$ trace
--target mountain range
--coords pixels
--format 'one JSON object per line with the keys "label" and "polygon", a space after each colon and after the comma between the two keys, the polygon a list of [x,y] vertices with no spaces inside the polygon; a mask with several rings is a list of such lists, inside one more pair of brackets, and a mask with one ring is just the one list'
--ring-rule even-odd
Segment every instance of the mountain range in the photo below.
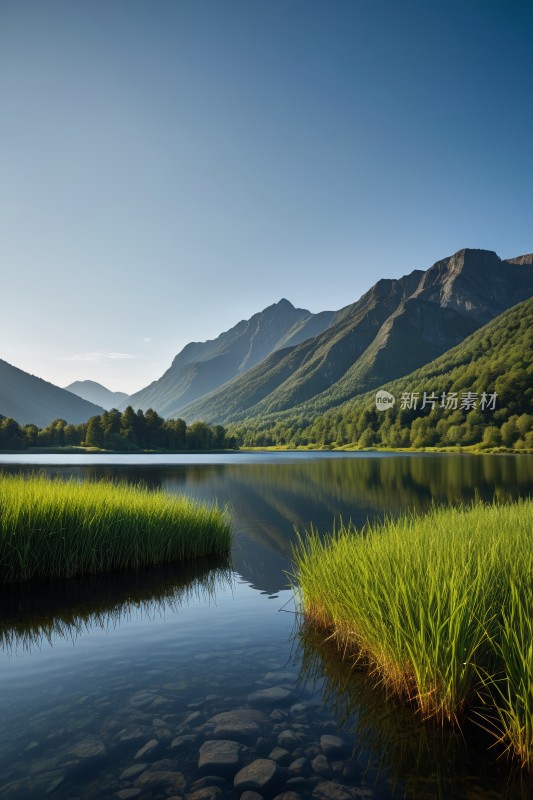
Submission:
{"label": "mountain range", "polygon": [[130,404],[136,409],[152,408],[165,417],[178,416],[183,408],[236,377],[245,374],[264,360],[267,356],[284,348],[295,346],[305,340],[316,336],[332,324],[336,314],[330,311],[313,314],[307,310],[296,308],[285,298],[254,315],[248,320],[243,320],[213,340],[189,343],[175,358],[172,364],[162,377],[124,401],[119,408],[124,408]]}
{"label": "mountain range", "polygon": [[122,403],[128,399],[128,395],[123,392],[112,392],[101,384],[91,380],[86,380],[82,381],[76,381],[65,387],[66,390],[86,400],[107,410],[118,407]]}
{"label": "mountain range", "polygon": [[[320,413],[372,388],[407,374],[436,358],[465,339],[471,333],[512,306],[533,295],[533,253],[502,261],[493,251],[464,249],[437,262],[426,271],[416,270],[400,279],[381,279],[356,302],[336,312],[312,316],[283,300],[235,327],[212,342],[189,345],[179,354],[163,377],[128,400],[136,408],[149,405],[162,414],[180,415],[189,422],[199,418],[212,423],[238,422],[247,418],[280,413],[290,409],[309,415]],[[296,337],[273,335],[265,342],[265,331],[270,331],[269,320],[279,315],[289,324],[300,314],[308,315],[309,322],[298,330]],[[263,358],[243,360],[241,346],[251,341]],[[233,363],[233,376],[219,367],[222,361]],[[311,324],[322,328],[311,336]],[[200,385],[199,374],[210,377]],[[215,346],[223,344],[223,355]],[[201,352],[202,360],[191,356]]]}
{"label": "mountain range", "polygon": [[77,381],[63,390],[0,361],[0,415],[15,417],[19,422],[34,422],[41,426],[60,416],[71,422],[81,422],[109,407],[144,409],[152,408],[164,417],[181,417],[189,423],[199,419],[209,423],[238,423],[252,419],[281,419],[288,415],[308,421],[362,394],[408,374],[442,356],[488,322],[533,294],[533,253],[502,260],[492,251],[467,248],[437,262],[425,271],[417,269],[398,279],[379,279],[361,298],[337,311],[314,313],[294,306],[285,298],[240,322],[211,341],[190,343],[179,352],[163,376],[132,396],[112,392],[92,381]]}

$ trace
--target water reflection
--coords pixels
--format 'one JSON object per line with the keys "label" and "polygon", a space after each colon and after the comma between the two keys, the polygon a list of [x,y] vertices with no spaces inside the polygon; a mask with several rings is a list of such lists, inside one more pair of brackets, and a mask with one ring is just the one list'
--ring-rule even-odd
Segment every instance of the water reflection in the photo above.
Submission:
{"label": "water reflection", "polygon": [[[277,746],[290,749],[290,759],[307,759],[305,769],[284,786],[308,799],[325,776],[311,769],[323,735],[344,733],[354,746],[354,754],[330,759],[326,772],[342,785],[355,787],[379,800],[446,798],[466,800],[525,799],[533,794],[532,785],[522,785],[503,760],[497,766],[478,730],[464,738],[418,723],[411,713],[388,701],[323,642],[324,637],[304,628],[294,637],[292,613],[277,613],[291,599],[286,587],[295,533],[314,525],[324,533],[339,516],[358,524],[407,509],[426,510],[432,502],[467,502],[475,498],[516,498],[533,490],[533,458],[527,457],[320,455],[294,458],[270,456],[250,462],[238,455],[217,463],[158,463],[157,456],[140,464],[100,459],[98,464],[49,464],[45,472],[64,478],[126,480],[232,506],[235,536],[231,565],[208,563],[110,574],[52,584],[14,587],[0,599],[0,641],[10,656],[0,653],[0,795],[15,800],[52,796],[66,800],[80,798],[188,796],[205,788],[205,776],[198,771],[200,747],[213,736],[215,716],[236,710],[247,715],[252,694],[269,688],[288,693],[290,698],[265,711],[258,740],[247,742],[245,761],[267,756]],[[238,800],[231,775],[216,778],[226,800]],[[31,465],[4,469],[32,471]]]}
{"label": "water reflection", "polygon": [[[232,557],[235,569],[254,587],[272,594],[288,586],[285,571],[290,569],[292,547],[296,540],[295,529],[303,532],[313,524],[320,532],[326,532],[341,518],[360,527],[367,521],[408,510],[424,511],[433,503],[460,503],[475,500],[512,499],[533,493],[533,458],[529,456],[474,456],[450,454],[371,455],[316,455],[312,454],[290,461],[273,454],[264,457],[263,461],[245,464],[239,454],[221,463],[160,464],[155,456],[152,464],[120,465],[103,463],[61,467],[61,457],[57,458],[58,464],[45,467],[46,473],[66,478],[74,476],[84,479],[122,479],[175,493],[183,493],[200,500],[230,505],[233,509],[235,537]],[[12,465],[2,469],[31,471],[33,467]]]}
{"label": "water reflection", "polygon": [[528,779],[518,767],[511,767],[493,747],[494,742],[477,726],[466,724],[461,731],[453,731],[419,720],[414,711],[392,700],[381,686],[366,673],[355,668],[353,664],[339,658],[338,650],[323,631],[301,620],[294,633],[295,661],[299,668],[298,685],[314,688],[324,707],[332,713],[354,743],[352,758],[362,766],[374,786],[380,786],[380,776],[386,776],[391,798],[408,798],[412,800],[449,800],[455,798],[474,800],[523,800],[533,797],[533,779]]}
{"label": "water reflection", "polygon": [[45,641],[50,645],[59,639],[74,642],[84,632],[95,628],[110,631],[131,620],[132,616],[141,617],[148,621],[164,617],[167,612],[177,613],[180,607],[196,602],[215,602],[217,588],[232,587],[234,578],[228,561],[203,559],[195,562],[86,576],[62,581],[37,582],[14,585],[0,592],[0,648],[12,655],[21,650],[40,648]]}

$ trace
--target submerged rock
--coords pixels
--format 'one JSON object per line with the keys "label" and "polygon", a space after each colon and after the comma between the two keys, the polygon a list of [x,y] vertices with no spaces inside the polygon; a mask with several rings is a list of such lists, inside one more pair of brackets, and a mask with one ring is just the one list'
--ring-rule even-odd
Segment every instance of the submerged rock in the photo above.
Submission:
{"label": "submerged rock", "polygon": [[128,780],[136,776],[145,771],[148,767],[148,763],[140,763],[131,766],[125,769],[119,776],[119,780]]}
{"label": "submerged rock", "polygon": [[320,747],[322,752],[328,757],[338,757],[346,754],[349,750],[348,744],[345,740],[338,736],[326,734],[321,736],[320,741]]}
{"label": "submerged rock", "polygon": [[311,769],[308,759],[304,757],[300,757],[291,762],[288,767],[287,772],[288,777],[299,777],[301,776],[306,777],[310,773]]}
{"label": "submerged rock", "polygon": [[190,734],[186,735],[179,736],[173,739],[170,746],[173,751],[179,752],[189,746],[193,745],[198,739],[198,734]]}
{"label": "submerged rock", "polygon": [[332,773],[332,770],[329,763],[327,759],[324,754],[319,754],[311,761],[311,765],[314,772],[319,775],[325,777],[330,777]]}
{"label": "submerged rock", "polygon": [[186,795],[186,800],[221,800],[225,794],[219,786],[210,786],[198,789]]}
{"label": "submerged rock", "polygon": [[277,740],[279,746],[291,750],[298,746],[300,740],[298,735],[294,731],[287,729],[280,731]]}
{"label": "submerged rock", "polygon": [[276,796],[273,800],[302,800],[302,795],[296,792],[290,790],[281,793]]}
{"label": "submerged rock", "polygon": [[360,798],[369,798],[373,797],[373,792],[368,789],[361,789],[356,787],[346,786],[330,781],[326,781],[318,784],[313,791],[313,800],[356,800]]}
{"label": "submerged rock", "polygon": [[290,763],[293,757],[290,751],[281,747],[277,746],[269,753],[268,758],[272,760],[277,762],[281,766],[285,766]]}
{"label": "submerged rock", "polygon": [[239,768],[245,748],[240,743],[230,740],[207,740],[201,747],[199,753],[198,769],[204,773],[208,773],[230,775],[234,774]]}
{"label": "submerged rock", "polygon": [[278,765],[270,759],[257,759],[236,773],[234,781],[234,787],[237,792],[241,792],[247,789],[260,792],[265,792],[272,788],[275,784],[280,775]]}
{"label": "submerged rock", "polygon": [[75,745],[71,748],[70,753],[77,758],[83,759],[96,758],[105,755],[106,749],[102,741],[97,738],[90,737]]}
{"label": "submerged rock", "polygon": [[259,690],[249,695],[247,699],[250,704],[260,706],[285,705],[294,701],[294,694],[289,690],[279,686],[275,687]]}
{"label": "submerged rock", "polygon": [[149,754],[153,754],[155,750],[159,747],[160,742],[156,739],[151,739],[135,754],[134,759],[139,759]]}
{"label": "submerged rock", "polygon": [[130,788],[124,789],[117,792],[115,796],[119,798],[119,800],[133,800],[139,796],[142,790],[139,788],[132,787]]}
{"label": "submerged rock", "polygon": [[136,785],[144,791],[156,791],[160,790],[168,793],[169,790],[182,792],[187,784],[182,773],[171,771],[146,771],[135,781]]}
{"label": "submerged rock", "polygon": [[209,724],[214,726],[213,733],[213,738],[220,739],[229,739],[251,744],[257,740],[262,730],[269,720],[267,716],[259,710],[253,709],[237,709],[233,711],[223,712],[216,715],[208,720]]}

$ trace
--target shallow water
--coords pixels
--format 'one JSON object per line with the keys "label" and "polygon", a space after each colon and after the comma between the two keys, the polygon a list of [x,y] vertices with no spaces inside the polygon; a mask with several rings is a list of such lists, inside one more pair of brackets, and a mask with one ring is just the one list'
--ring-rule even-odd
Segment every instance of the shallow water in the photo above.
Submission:
{"label": "shallow water", "polygon": [[[41,456],[26,464],[21,456],[2,456],[4,470],[40,470],[59,477],[124,479],[232,506],[235,534],[231,563],[149,569],[126,575],[114,574],[49,585],[21,587],[0,599],[2,612],[0,626],[0,797],[5,798],[156,798],[193,796],[195,800],[240,798],[233,786],[235,771],[258,757],[276,760],[275,773],[260,792],[267,799],[289,789],[303,797],[334,798],[526,798],[533,792],[497,754],[476,728],[464,737],[434,730],[382,697],[368,679],[342,665],[317,633],[299,629],[287,580],[295,534],[313,524],[324,533],[341,516],[357,523],[406,509],[422,510],[433,503],[531,494],[533,486],[533,457],[286,453],[183,456]],[[237,743],[221,754],[202,745],[221,738]],[[233,723],[216,715],[237,710]],[[332,734],[342,741],[322,739]]]}

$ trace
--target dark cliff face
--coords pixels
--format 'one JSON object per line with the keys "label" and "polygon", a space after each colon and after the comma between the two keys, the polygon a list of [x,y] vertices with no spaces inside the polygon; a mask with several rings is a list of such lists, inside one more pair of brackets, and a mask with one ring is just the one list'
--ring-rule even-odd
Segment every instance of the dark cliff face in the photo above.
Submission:
{"label": "dark cliff face", "polygon": [[487,322],[511,306],[528,297],[532,291],[530,271],[521,267],[530,263],[526,260],[521,262],[503,261],[492,251],[465,249],[459,251],[450,258],[436,264],[428,270],[413,296],[436,304],[443,308],[449,308],[482,324]]}
{"label": "dark cliff face", "polygon": [[425,272],[417,270],[397,280],[380,280],[356,302],[338,311],[333,322],[322,334],[276,358],[269,357],[249,372],[184,409],[184,417],[191,419],[200,418],[220,422],[236,420],[297,408],[302,414],[313,414],[327,409],[363,392],[406,374],[432,360],[459,343],[479,327],[533,294],[533,256],[524,256],[503,261],[493,251],[465,249],[437,262]]}

